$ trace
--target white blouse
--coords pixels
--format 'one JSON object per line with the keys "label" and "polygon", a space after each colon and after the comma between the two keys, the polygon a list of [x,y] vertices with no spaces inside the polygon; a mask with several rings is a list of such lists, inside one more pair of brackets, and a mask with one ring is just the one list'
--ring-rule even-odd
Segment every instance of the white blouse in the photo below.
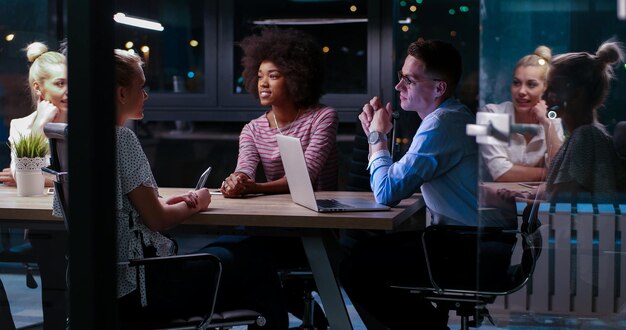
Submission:
{"label": "white blouse", "polygon": [[[480,150],[483,160],[492,179],[494,180],[506,173],[515,165],[519,165],[531,167],[541,167],[545,166],[546,152],[547,152],[545,135],[542,125],[538,134],[533,136],[528,143],[523,134],[517,133],[511,133],[509,146],[491,145],[481,145]],[[515,111],[512,102],[508,101],[500,104],[488,104],[481,109],[482,112],[509,114],[512,118],[511,122],[515,124]],[[563,142],[564,136],[563,129],[560,118],[551,120],[558,138]]]}

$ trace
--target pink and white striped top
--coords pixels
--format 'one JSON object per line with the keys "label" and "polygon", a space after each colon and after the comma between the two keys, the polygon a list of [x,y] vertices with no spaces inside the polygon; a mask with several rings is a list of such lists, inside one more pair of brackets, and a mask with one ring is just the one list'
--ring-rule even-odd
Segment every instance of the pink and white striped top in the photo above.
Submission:
{"label": "pink and white striped top", "polygon": [[337,190],[337,175],[338,171],[336,137],[338,126],[338,117],[336,112],[333,108],[323,105],[319,105],[308,109],[300,115],[292,124],[280,129],[271,128],[266,113],[245,125],[240,135],[239,142],[239,153],[236,172],[242,172],[254,179],[259,162],[262,164],[267,182],[277,180],[285,176],[277,142],[275,136],[281,132],[286,135],[300,138],[304,151],[308,169],[315,190]]}

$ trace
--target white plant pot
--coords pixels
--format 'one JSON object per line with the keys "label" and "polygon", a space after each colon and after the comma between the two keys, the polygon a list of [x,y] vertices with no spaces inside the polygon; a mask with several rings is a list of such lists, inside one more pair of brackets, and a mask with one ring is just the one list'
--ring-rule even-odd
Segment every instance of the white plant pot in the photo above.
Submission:
{"label": "white plant pot", "polygon": [[43,157],[29,158],[16,158],[16,177],[17,191],[19,196],[39,196],[44,194],[45,180],[40,168],[47,166],[47,159]]}

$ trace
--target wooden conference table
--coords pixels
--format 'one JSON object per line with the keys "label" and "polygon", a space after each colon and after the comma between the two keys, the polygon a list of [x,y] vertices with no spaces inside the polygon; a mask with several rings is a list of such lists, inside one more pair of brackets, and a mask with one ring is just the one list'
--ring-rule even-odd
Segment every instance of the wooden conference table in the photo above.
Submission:
{"label": "wooden conference table", "polygon": [[[352,327],[336,278],[336,253],[338,245],[333,234],[334,229],[392,230],[424,206],[423,198],[418,194],[404,200],[397,206],[388,211],[363,212],[318,213],[293,203],[289,194],[265,195],[233,199],[227,199],[219,195],[213,195],[209,210],[195,215],[179,226],[178,230],[215,235],[224,232],[252,235],[293,235],[300,236],[330,324],[333,329],[351,329]],[[0,185],[0,224],[3,226],[57,230],[64,230],[64,224],[62,220],[51,215],[52,196],[48,195],[39,197],[18,197],[16,189]],[[316,198],[353,197],[373,199],[372,192],[322,192],[316,193]],[[190,189],[176,188],[160,188],[159,192],[164,197],[185,193]]]}

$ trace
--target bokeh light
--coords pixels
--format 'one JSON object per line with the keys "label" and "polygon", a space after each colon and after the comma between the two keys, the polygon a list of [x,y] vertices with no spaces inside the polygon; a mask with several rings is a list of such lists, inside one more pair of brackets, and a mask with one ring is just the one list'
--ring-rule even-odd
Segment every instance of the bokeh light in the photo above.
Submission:
{"label": "bokeh light", "polygon": [[356,12],[357,10],[357,6],[355,5],[351,5],[349,9],[351,12]]}
{"label": "bokeh light", "polygon": [[131,49],[134,45],[135,44],[131,41],[127,41],[125,44],[125,48],[127,49]]}
{"label": "bokeh light", "polygon": [[193,39],[191,41],[190,39],[189,45],[192,47],[196,47],[200,44],[199,43],[197,40]]}
{"label": "bokeh light", "polygon": [[327,46],[326,46],[322,47],[322,49],[323,53],[327,53],[330,52],[330,48]]}
{"label": "bokeh light", "polygon": [[453,9],[451,9],[447,12],[451,15],[455,15],[456,11]]}
{"label": "bokeh light", "polygon": [[412,12],[416,12],[417,8],[417,6],[413,5],[412,4],[409,8],[410,11]]}
{"label": "bokeh light", "polygon": [[146,53],[150,51],[150,48],[147,46],[145,45],[141,47],[141,51],[144,53]]}
{"label": "bokeh light", "polygon": [[5,37],[5,39],[7,42],[11,42],[13,39],[14,41],[15,35],[11,33],[12,34],[7,34]]}
{"label": "bokeh light", "polygon": [[409,30],[409,26],[407,25],[403,25],[401,28],[403,32],[408,32]]}
{"label": "bokeh light", "polygon": [[195,77],[195,73],[193,71],[189,71],[187,74],[187,76],[190,80],[191,79]]}

